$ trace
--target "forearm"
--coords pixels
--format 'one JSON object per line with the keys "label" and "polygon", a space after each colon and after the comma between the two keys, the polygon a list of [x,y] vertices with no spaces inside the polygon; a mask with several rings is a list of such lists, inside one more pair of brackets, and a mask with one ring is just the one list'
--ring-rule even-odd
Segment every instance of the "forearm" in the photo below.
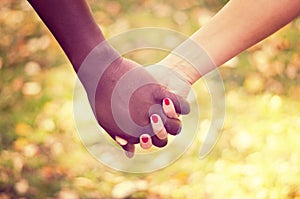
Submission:
{"label": "forearm", "polygon": [[[238,0],[232,0],[224,7],[212,18],[210,22],[201,28],[190,37],[190,38],[205,50],[209,56],[207,58],[212,60],[216,67],[219,66],[246,49],[262,40],[282,27],[298,16],[300,11],[300,0],[258,0],[254,1]],[[168,59],[172,59],[172,55],[166,58],[166,62],[172,65],[187,77],[192,84],[204,74],[194,74],[198,72],[190,66],[185,68],[185,72],[181,69],[184,67],[177,68],[176,63],[169,62]],[[207,66],[198,66],[202,68]]]}
{"label": "forearm", "polygon": [[98,44],[105,39],[100,29],[94,20],[89,7],[86,1],[84,0],[68,1],[70,0],[27,0],[32,6],[57,40],[69,59],[73,66],[76,71],[78,71],[80,65],[84,59],[93,48]]}
{"label": "forearm", "polygon": [[264,39],[288,23],[300,14],[300,0],[257,0],[253,1],[239,0],[231,0],[209,23],[190,37],[201,45],[209,54],[217,66],[219,66],[246,49]]}

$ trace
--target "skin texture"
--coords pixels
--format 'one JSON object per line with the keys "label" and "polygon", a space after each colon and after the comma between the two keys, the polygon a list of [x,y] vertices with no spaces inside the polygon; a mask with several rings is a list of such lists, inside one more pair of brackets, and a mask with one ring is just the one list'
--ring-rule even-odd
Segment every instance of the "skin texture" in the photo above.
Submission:
{"label": "skin texture", "polygon": [[[190,37],[190,38],[206,50],[210,58],[217,67],[246,49],[267,37],[288,23],[299,15],[300,7],[300,0],[256,0],[255,2],[242,0],[231,0],[214,16],[210,22],[201,28]],[[96,45],[105,40],[101,31],[93,19],[92,15],[88,6],[84,0],[79,0],[71,3],[66,0],[54,0],[48,1],[28,0],[60,44],[74,67],[75,71],[79,71],[79,66],[87,55]],[[121,58],[111,65],[101,79],[97,87],[96,98],[96,116],[98,121],[114,139],[116,135],[128,141],[128,144],[121,146],[126,150],[133,152],[133,144],[139,142],[138,136],[146,132],[123,132],[116,124],[112,115],[110,107],[112,92],[120,78],[129,71],[137,67],[137,63]],[[186,104],[183,99],[171,95],[164,86],[157,84],[151,84],[140,88],[135,92],[130,101],[130,113],[133,120],[138,124],[142,126],[149,124],[149,117],[152,113],[149,109],[155,104],[160,105],[162,101],[165,97],[170,97],[174,103],[177,113],[187,113],[187,110],[180,110],[178,105],[179,103]],[[170,55],[160,63],[171,68],[171,70],[177,72],[182,77],[183,81],[192,84],[198,80],[204,74],[200,74],[195,68],[185,61],[177,57]],[[164,124],[166,129],[172,134],[176,134],[180,126],[180,122],[174,118],[167,117],[164,113],[162,109],[157,109],[159,115],[163,120],[167,120]],[[165,146],[166,140],[156,140],[157,136],[153,136],[152,142],[158,146]],[[143,78],[152,78],[150,74],[145,71],[141,72]],[[176,78],[170,78],[170,81],[166,79],[164,85],[172,84]],[[151,129],[145,134],[152,134]],[[122,109],[122,105],[120,105],[120,112]]]}
{"label": "skin texture", "polygon": [[[96,114],[99,124],[110,134],[113,139],[116,136],[120,137],[126,140],[131,144],[135,144],[139,143],[139,137],[145,133],[151,136],[152,142],[155,146],[162,147],[167,144],[167,139],[160,139],[153,133],[149,121],[149,117],[156,112],[164,121],[164,125],[167,131],[171,134],[178,134],[181,128],[181,121],[177,118],[170,118],[165,114],[161,105],[165,97],[170,98],[173,102],[177,113],[182,114],[187,114],[189,111],[189,107],[188,103],[184,98],[180,97],[175,94],[170,92],[163,86],[157,83],[155,79],[143,68],[138,64],[132,61],[122,58],[115,61],[104,73],[99,82],[96,93]],[[115,90],[116,85],[122,77],[128,73],[128,71],[136,71],[137,75],[132,76],[140,79],[131,78],[131,81],[140,81],[139,79],[147,80],[154,83],[143,85],[133,92],[130,87],[126,91],[126,93],[134,92],[131,97],[130,95],[129,108],[130,116],[137,125],[146,127],[143,131],[127,125],[128,129],[133,129],[129,132],[124,132],[115,121],[119,115],[125,124],[130,124],[129,118],[123,117],[123,113],[126,114],[127,110],[123,108],[126,107],[126,103],[121,99],[124,94],[123,92],[114,95],[122,97],[118,100],[118,104],[113,108],[117,109],[118,115],[114,116],[112,110],[106,108],[112,106],[112,94]],[[126,145],[122,147],[126,150],[129,147]],[[153,109],[150,107],[156,107]]]}
{"label": "skin texture", "polygon": [[[118,142],[125,150],[129,152],[128,156],[131,157],[134,151],[134,144],[139,143],[139,136],[146,133],[151,136],[152,142],[156,146],[161,147],[167,145],[167,139],[159,139],[152,131],[149,117],[156,112],[164,121],[165,128],[172,134],[177,134],[181,127],[181,122],[176,118],[169,118],[165,115],[161,105],[164,98],[167,97],[174,101],[175,109],[180,114],[187,114],[189,111],[189,106],[186,100],[168,91],[165,86],[158,84],[151,74],[145,70],[138,64],[129,60],[125,59],[120,56],[112,63],[107,67],[98,83],[97,81],[95,98],[89,97],[95,115],[98,122],[107,132],[113,139],[120,138]],[[78,0],[71,2],[68,0],[54,0],[48,1],[32,0],[28,0],[37,13],[61,46],[73,66],[75,71],[78,72],[82,63],[90,52],[100,43],[106,41],[99,27],[95,22],[89,7],[85,0]],[[130,98],[130,103],[128,107],[121,99],[113,108],[118,114],[113,116],[112,109],[112,94],[117,84],[122,77],[130,71],[139,68],[139,73],[134,76],[131,81],[139,83],[141,79],[150,80],[152,84],[141,86],[136,90]],[[93,96],[91,85],[84,84],[90,80],[88,75],[83,77],[79,77],[85,88],[88,96]],[[116,121],[116,118],[123,121],[132,132],[128,132],[120,128]],[[131,118],[137,125],[147,127],[143,132],[139,132],[139,129],[129,125]],[[92,74],[95,68],[89,68],[88,74]],[[124,116],[124,112],[130,112],[130,118]],[[95,67],[104,67],[99,62]],[[124,93],[120,92],[118,95],[122,97]]]}
{"label": "skin texture", "polygon": [[[300,0],[257,0],[253,1],[239,0],[230,0],[209,22],[193,34],[190,38],[205,49],[216,66],[219,66],[238,54],[267,37],[287,24],[300,14]],[[170,67],[174,70],[182,75],[186,80],[192,84],[202,77],[193,67],[183,60],[170,55],[161,62],[163,64]]]}
{"label": "skin texture", "polygon": [[76,71],[78,71],[80,65],[85,58],[92,49],[98,44],[105,39],[100,29],[94,20],[91,12],[89,7],[85,0],[77,0],[71,3],[66,0],[54,0],[48,1],[32,0],[28,0],[28,1],[45,24],[51,32],[62,48]]}

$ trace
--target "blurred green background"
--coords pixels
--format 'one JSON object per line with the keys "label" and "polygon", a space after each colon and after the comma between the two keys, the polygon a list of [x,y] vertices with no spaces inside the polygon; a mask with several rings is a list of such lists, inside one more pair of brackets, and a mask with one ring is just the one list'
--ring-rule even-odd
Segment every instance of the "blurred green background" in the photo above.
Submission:
{"label": "blurred green background", "polygon": [[[160,198],[251,199],[300,199],[300,53],[300,19],[297,19],[275,34],[225,64],[220,69],[226,88],[226,116],[221,138],[210,155],[201,161],[198,157],[198,150],[201,144],[201,136],[197,137],[187,152],[178,160],[167,168],[148,174],[127,174],[113,170],[97,162],[83,147],[77,135],[72,112],[72,98],[75,75],[69,62],[52,36],[25,0],[0,0],[0,163],[0,199],[17,198],[56,198],[60,199],[95,198]],[[101,26],[107,38],[130,29],[150,26],[168,28],[190,35],[214,15],[226,2],[225,0],[209,0],[205,1],[187,0],[160,1],[156,0],[126,1],[88,0],[97,21]],[[133,53],[127,56],[143,64],[155,63],[163,56],[150,51]],[[209,100],[208,94],[203,87],[203,82],[199,81],[194,87],[198,92],[199,101]],[[199,128],[199,134],[207,129],[209,114],[204,111]]]}

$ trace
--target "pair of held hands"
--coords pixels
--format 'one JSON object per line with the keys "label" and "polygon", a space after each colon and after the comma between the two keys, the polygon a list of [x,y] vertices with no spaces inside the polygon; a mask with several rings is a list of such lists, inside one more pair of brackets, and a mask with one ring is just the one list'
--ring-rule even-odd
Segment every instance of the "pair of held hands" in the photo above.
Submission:
{"label": "pair of held hands", "polygon": [[125,151],[126,157],[133,157],[135,149],[135,144],[140,143],[142,148],[147,149],[154,145],[158,147],[163,147],[168,143],[167,134],[177,135],[181,129],[181,122],[178,117],[178,114],[188,114],[190,110],[189,104],[185,98],[189,91],[190,85],[170,68],[164,66],[160,64],[144,67],[135,62],[120,56],[110,63],[102,74],[95,88],[95,95],[90,95],[91,90],[83,83],[86,89],[89,100],[96,118],[98,122],[102,127]]}

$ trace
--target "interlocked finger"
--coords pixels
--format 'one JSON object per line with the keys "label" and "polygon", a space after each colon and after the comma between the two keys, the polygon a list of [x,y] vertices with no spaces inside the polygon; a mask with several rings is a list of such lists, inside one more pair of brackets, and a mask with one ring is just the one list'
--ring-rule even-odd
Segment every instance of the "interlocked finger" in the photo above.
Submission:
{"label": "interlocked finger", "polygon": [[[166,145],[168,141],[168,133],[173,135],[177,135],[180,132],[181,128],[181,122],[178,118],[178,114],[176,112],[173,101],[169,98],[164,98],[162,104],[163,110],[167,117],[164,118],[165,122],[163,122],[161,117],[157,114],[152,114],[150,117],[151,124],[154,135],[152,137],[148,134],[142,134],[140,137],[140,144],[141,148],[146,149],[151,148],[153,144],[154,145],[158,147],[162,147]],[[119,144],[124,143],[120,139]]]}
{"label": "interlocked finger", "polygon": [[140,144],[141,148],[146,149],[147,149],[151,148],[152,144],[152,141],[150,135],[146,134],[142,134],[140,137]]}
{"label": "interlocked finger", "polygon": [[155,114],[154,114],[152,115],[151,116],[151,123],[152,129],[154,133],[159,139],[163,140],[167,139],[167,132],[162,121],[161,117],[159,115]]}
{"label": "interlocked finger", "polygon": [[121,147],[125,150],[125,154],[128,158],[132,158],[134,156],[135,150],[135,145],[133,144],[127,143],[127,144],[123,146],[121,144]]}
{"label": "interlocked finger", "polygon": [[176,119],[178,118],[178,114],[177,114],[173,103],[171,99],[169,98],[164,98],[163,103],[163,109],[165,113],[169,118],[173,118]]}

